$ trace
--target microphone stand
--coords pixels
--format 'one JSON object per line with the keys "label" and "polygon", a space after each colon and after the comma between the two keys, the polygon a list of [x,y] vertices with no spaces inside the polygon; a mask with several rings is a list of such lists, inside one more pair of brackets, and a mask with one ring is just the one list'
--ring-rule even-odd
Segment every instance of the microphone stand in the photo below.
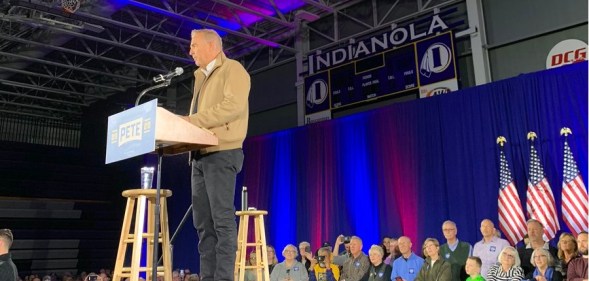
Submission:
{"label": "microphone stand", "polygon": [[167,79],[160,84],[157,84],[148,88],[147,88],[140,93],[136,100],[135,105],[136,106],[138,106],[140,99],[148,92],[153,90],[170,86],[171,82],[171,79]]}
{"label": "microphone stand", "polygon": [[[154,241],[153,246],[152,272],[152,276],[151,280],[157,280],[157,268],[159,263],[158,256],[159,239],[160,217],[160,205],[161,183],[161,168],[163,157],[163,148],[161,146],[157,148],[158,157],[157,172],[156,193],[155,208],[154,212],[155,216],[154,220],[153,241]],[[159,84],[149,87],[141,92],[136,100],[135,107],[139,104],[140,99],[148,92],[157,89],[167,87],[171,84],[171,79],[167,79]]]}

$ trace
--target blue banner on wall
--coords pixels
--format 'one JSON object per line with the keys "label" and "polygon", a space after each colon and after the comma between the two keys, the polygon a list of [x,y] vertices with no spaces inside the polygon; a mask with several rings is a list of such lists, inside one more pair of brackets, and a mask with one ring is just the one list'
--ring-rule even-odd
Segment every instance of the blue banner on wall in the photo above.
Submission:
{"label": "blue banner on wall", "polygon": [[442,81],[456,78],[455,56],[454,55],[452,39],[452,33],[446,33],[432,38],[417,42],[416,46],[418,58],[419,76],[419,85],[427,85]]}

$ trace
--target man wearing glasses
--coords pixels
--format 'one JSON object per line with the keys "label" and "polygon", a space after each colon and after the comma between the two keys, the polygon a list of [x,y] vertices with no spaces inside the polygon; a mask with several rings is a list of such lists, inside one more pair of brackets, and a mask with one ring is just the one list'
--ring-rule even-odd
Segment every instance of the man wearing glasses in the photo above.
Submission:
{"label": "man wearing glasses", "polygon": [[454,281],[465,280],[467,277],[464,268],[467,258],[472,254],[472,246],[467,242],[459,241],[457,237],[457,229],[456,224],[452,221],[448,220],[443,223],[442,228],[443,234],[446,239],[447,243],[440,246],[440,254],[442,258],[450,263],[452,268],[452,280]]}

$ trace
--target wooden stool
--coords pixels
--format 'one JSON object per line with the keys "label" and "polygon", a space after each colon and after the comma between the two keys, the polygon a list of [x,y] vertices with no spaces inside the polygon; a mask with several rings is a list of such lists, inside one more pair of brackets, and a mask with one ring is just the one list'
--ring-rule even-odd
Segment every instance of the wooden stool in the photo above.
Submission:
{"label": "wooden stool", "polygon": [[[235,281],[244,281],[245,271],[247,269],[256,269],[256,280],[261,281],[270,281],[269,273],[267,249],[265,230],[263,215],[267,215],[267,211],[259,210],[254,210],[252,211],[237,211],[235,215],[240,216],[239,228],[238,231],[237,252],[235,266]],[[254,247],[256,258],[256,265],[246,265],[246,255],[248,247]],[[251,243],[247,242],[249,222],[250,216],[253,216],[254,220],[255,242]]]}
{"label": "wooden stool", "polygon": [[[139,272],[146,272],[146,281],[150,281],[152,276],[154,235],[153,231],[155,226],[156,189],[131,189],[122,192],[122,196],[127,197],[127,202],[115,267],[113,277],[113,281],[123,280],[127,277],[130,277],[130,281],[137,281],[139,277]],[[167,208],[166,198],[172,195],[171,190],[160,189],[160,227],[158,239],[161,246],[163,257],[163,266],[157,266],[157,276],[163,276],[165,280],[172,280],[172,271],[170,247]],[[147,240],[147,259],[145,267],[140,267],[141,254],[143,242],[143,238]],[[130,267],[124,267],[124,262],[128,244],[132,244],[132,258]],[[148,201],[147,212],[147,232],[144,232],[146,201]],[[137,203],[134,224],[134,233],[130,232],[133,219],[133,212]]]}

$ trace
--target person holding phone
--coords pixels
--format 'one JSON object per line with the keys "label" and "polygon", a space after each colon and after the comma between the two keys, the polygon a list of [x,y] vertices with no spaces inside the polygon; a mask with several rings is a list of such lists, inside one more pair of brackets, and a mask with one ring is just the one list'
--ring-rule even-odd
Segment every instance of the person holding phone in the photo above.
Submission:
{"label": "person holding phone", "polygon": [[318,250],[316,258],[311,260],[311,265],[309,269],[309,281],[338,281],[340,276],[340,271],[338,266],[331,263],[331,252],[328,247],[323,247]]}
{"label": "person holding phone", "polygon": [[[350,255],[350,243],[351,237],[340,234],[337,238],[334,245],[332,252],[333,259],[332,262],[337,265],[341,268]],[[346,250],[340,253],[339,251],[340,247],[343,243],[345,249]]]}
{"label": "person holding phone", "polygon": [[355,235],[350,238],[350,255],[344,263],[342,269],[341,281],[357,281],[361,280],[363,276],[367,273],[370,266],[370,262],[368,257],[362,252],[363,243],[361,239]]}
{"label": "person holding phone", "polygon": [[306,241],[304,241],[299,243],[299,247],[300,255],[301,256],[296,259],[299,261],[308,269],[310,267],[312,259],[313,259],[311,251],[310,243]]}

